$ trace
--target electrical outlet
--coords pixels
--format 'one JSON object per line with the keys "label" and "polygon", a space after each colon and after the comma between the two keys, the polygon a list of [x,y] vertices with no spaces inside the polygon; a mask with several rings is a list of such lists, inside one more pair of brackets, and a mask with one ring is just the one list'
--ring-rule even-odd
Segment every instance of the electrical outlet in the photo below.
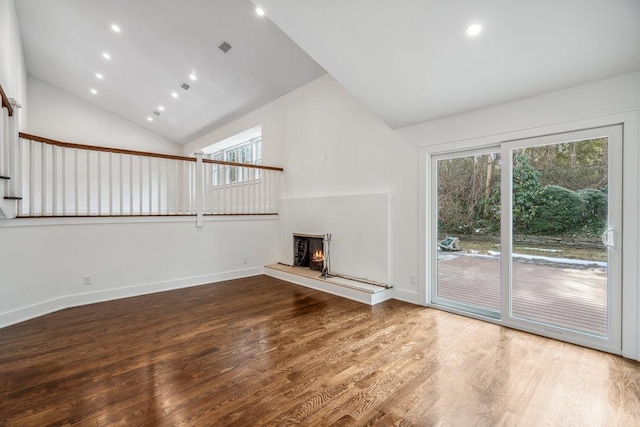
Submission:
{"label": "electrical outlet", "polygon": [[84,275],[83,278],[85,287],[86,285],[90,285],[92,284],[91,277],[90,275]]}
{"label": "electrical outlet", "polygon": [[242,260],[242,264],[247,264],[248,260],[247,256],[243,256]]}
{"label": "electrical outlet", "polygon": [[416,284],[416,276],[412,274],[410,277],[410,283],[412,284]]}

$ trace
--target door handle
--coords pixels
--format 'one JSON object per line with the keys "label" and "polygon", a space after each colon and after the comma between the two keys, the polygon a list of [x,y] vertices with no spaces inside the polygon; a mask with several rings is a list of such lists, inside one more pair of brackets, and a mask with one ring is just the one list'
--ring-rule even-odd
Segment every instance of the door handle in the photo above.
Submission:
{"label": "door handle", "polygon": [[604,245],[609,248],[615,248],[615,243],[614,236],[615,238],[614,230],[613,228],[609,228],[602,233],[601,237],[603,245]]}

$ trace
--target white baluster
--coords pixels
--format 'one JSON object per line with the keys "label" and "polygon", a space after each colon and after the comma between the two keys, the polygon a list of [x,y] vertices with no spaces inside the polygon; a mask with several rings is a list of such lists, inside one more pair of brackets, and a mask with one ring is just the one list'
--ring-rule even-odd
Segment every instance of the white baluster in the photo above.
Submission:
{"label": "white baluster", "polygon": [[41,147],[41,216],[45,216],[47,212],[46,207],[46,195],[47,191],[46,180],[46,145],[42,144]]}
{"label": "white baluster", "polygon": [[239,213],[246,213],[246,201],[245,201],[247,190],[247,186],[249,182],[248,179],[249,175],[248,174],[248,170],[246,167],[242,167],[242,174],[243,178],[241,196],[242,197],[241,202],[241,212]]}
{"label": "white baluster", "polygon": [[98,151],[97,153],[98,163],[98,181],[97,179],[98,187],[98,215],[102,215],[102,153]]}
{"label": "white baluster", "polygon": [[194,155],[196,156],[195,179],[195,190],[196,216],[197,214],[196,223],[197,227],[203,227],[204,199],[204,193],[203,170],[203,151],[199,151]]}
{"label": "white baluster", "polygon": [[172,211],[171,207],[173,191],[172,192],[171,183],[172,167],[171,167],[173,160],[169,159],[164,159],[165,169],[165,177],[164,204],[164,209],[165,215],[171,215],[171,211]]}
{"label": "white baluster", "polygon": [[203,194],[204,198],[204,210],[207,214],[211,213],[211,195],[210,191],[211,187],[211,182],[212,180],[210,164],[203,163],[204,183],[204,190]]}
{"label": "white baluster", "polygon": [[148,156],[148,203],[149,201],[148,208],[148,213],[149,215],[153,214],[152,190],[153,172],[152,158]]}
{"label": "white baluster", "polygon": [[62,173],[61,177],[62,183],[61,187],[62,195],[62,216],[66,216],[67,211],[66,200],[66,148],[62,146],[61,151],[61,155]]}
{"label": "white baluster", "polygon": [[134,165],[133,167],[134,160],[134,156],[128,155],[129,165],[129,215],[133,215],[134,213]]}
{"label": "white baluster", "polygon": [[91,169],[90,154],[91,152],[87,150],[86,153],[86,201],[87,209],[86,214],[91,216]]}
{"label": "white baluster", "polygon": [[181,201],[180,205],[182,215],[187,215],[187,209],[189,189],[187,175],[187,170],[189,166],[189,162],[181,162],[180,167],[180,182],[181,193],[180,195]]}
{"label": "white baluster", "polygon": [[270,202],[270,207],[269,211],[272,213],[276,213],[275,206],[275,197],[276,191],[275,180],[277,175],[276,171],[269,171],[270,175],[270,180],[271,188],[269,200]]}
{"label": "white baluster", "polygon": [[79,216],[79,190],[78,167],[78,149],[73,149],[74,157],[74,214]]}
{"label": "white baluster", "polygon": [[158,202],[158,215],[162,214],[162,203],[161,205],[162,185],[163,178],[162,171],[162,159],[158,158],[157,161],[157,173],[158,199],[157,204]]}
{"label": "white baluster", "polygon": [[121,217],[124,213],[124,182],[123,169],[123,154],[119,154],[118,156],[119,166],[119,194],[120,198],[119,203],[119,210]]}
{"label": "white baluster", "polygon": [[263,172],[262,178],[260,182],[259,189],[259,199],[258,201],[259,213],[263,213],[264,211],[264,193],[265,181],[267,177],[266,170],[261,171]]}
{"label": "white baluster", "polygon": [[31,140],[29,142],[29,156],[30,154],[29,163],[29,216],[35,216],[35,158],[36,158],[34,150],[35,150],[35,142]]}
{"label": "white baluster", "polygon": [[0,127],[0,175],[7,176],[9,173],[7,166],[8,157],[7,153],[9,141],[8,140],[8,125],[9,121],[8,108],[1,108]]}
{"label": "white baluster", "polygon": [[109,216],[113,216],[113,173],[112,154],[110,151],[108,154],[108,208]]}
{"label": "white baluster", "polygon": [[231,200],[231,187],[232,183],[231,178],[232,178],[231,173],[231,165],[225,165],[225,172],[226,182],[224,190],[223,214],[226,214],[230,212]]}
{"label": "white baluster", "polygon": [[58,147],[54,145],[51,146],[52,152],[52,165],[51,169],[52,181],[52,215],[55,216],[57,215],[57,208],[58,196],[57,192],[58,188],[58,164],[57,157]]}
{"label": "white baluster", "polygon": [[142,173],[143,169],[143,158],[144,157],[140,156],[138,157],[139,163],[138,167],[139,189],[139,214],[142,215],[143,213],[143,177]]}

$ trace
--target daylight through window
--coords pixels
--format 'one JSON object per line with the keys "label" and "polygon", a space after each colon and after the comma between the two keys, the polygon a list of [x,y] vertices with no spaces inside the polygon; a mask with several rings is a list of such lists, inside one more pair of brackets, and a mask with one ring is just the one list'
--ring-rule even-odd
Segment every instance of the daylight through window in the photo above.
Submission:
{"label": "daylight through window", "polygon": [[[213,160],[259,165],[262,164],[262,140],[260,135],[258,137],[245,141],[233,146],[211,153],[209,157]],[[214,186],[243,182],[253,181],[261,178],[260,169],[236,167],[229,167],[225,165],[214,164],[212,182]]]}

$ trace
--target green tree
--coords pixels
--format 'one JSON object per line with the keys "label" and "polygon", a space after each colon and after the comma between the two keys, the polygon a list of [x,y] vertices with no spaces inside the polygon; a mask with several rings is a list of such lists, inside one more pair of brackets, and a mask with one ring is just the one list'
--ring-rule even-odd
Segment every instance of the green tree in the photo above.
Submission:
{"label": "green tree", "polygon": [[532,147],[521,150],[531,166],[542,173],[540,182],[542,186],[551,185],[558,185],[574,191],[587,188],[600,189],[607,185],[608,153],[608,142],[606,137],[593,139]]}
{"label": "green tree", "polygon": [[583,233],[589,234],[595,236],[599,236],[606,229],[607,221],[608,199],[607,194],[603,191],[591,189],[582,189],[577,192],[582,201],[583,207],[582,229]]}
{"label": "green tree", "polygon": [[578,193],[563,187],[554,185],[548,185],[543,188],[539,195],[536,212],[529,224],[528,231],[531,234],[554,235],[567,235],[574,234],[580,230],[583,224],[585,217],[584,213],[585,207],[581,198]]}
{"label": "green tree", "polygon": [[514,158],[513,177],[513,224],[515,233],[526,234],[529,229],[529,225],[535,216],[539,208],[539,201],[542,188],[540,183],[541,173],[533,168],[530,164],[526,156],[522,153],[517,153]]}

